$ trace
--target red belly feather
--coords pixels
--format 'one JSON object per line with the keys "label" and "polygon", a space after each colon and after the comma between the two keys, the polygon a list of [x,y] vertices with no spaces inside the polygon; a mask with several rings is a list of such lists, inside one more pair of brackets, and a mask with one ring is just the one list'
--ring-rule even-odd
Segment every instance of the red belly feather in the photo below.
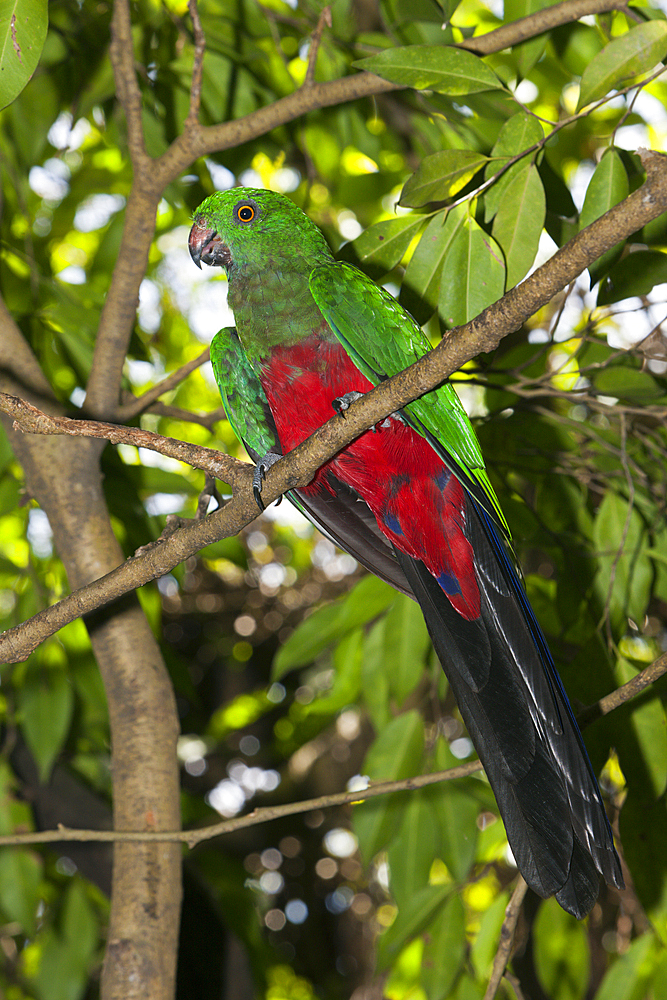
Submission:
{"label": "red belly feather", "polygon": [[[479,617],[479,593],[475,577],[472,549],[463,531],[466,500],[463,488],[425,439],[396,419],[390,418],[355,440],[321,469],[307,490],[330,489],[323,472],[330,467],[337,477],[356,490],[371,508],[383,533],[400,549],[423,562],[440,583],[452,604],[466,619]],[[372,387],[340,345],[313,337],[294,346],[274,349],[263,369],[261,380],[275,420],[283,450],[291,450],[333,416],[333,399],[352,391],[368,392]]]}

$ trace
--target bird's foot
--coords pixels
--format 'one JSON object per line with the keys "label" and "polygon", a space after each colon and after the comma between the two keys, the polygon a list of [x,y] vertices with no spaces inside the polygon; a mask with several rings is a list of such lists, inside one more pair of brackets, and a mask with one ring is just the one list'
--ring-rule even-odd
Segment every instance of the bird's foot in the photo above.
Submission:
{"label": "bird's foot", "polygon": [[[261,497],[262,487],[266,472],[277,462],[284,456],[268,451],[257,463],[253,477],[253,492],[257,505],[262,512],[266,509]],[[282,497],[277,502],[279,503]]]}
{"label": "bird's foot", "polygon": [[358,391],[350,391],[339,397],[335,398],[332,402],[332,406],[337,415],[341,417],[345,417],[345,412],[353,402],[362,397],[364,394]]}

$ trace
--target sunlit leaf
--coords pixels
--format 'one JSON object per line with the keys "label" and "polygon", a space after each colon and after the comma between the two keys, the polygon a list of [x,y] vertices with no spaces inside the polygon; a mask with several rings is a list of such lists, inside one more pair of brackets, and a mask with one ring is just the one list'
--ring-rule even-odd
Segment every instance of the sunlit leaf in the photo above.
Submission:
{"label": "sunlit leaf", "polygon": [[0,109],[10,104],[27,84],[37,65],[45,42],[48,25],[48,9],[47,0],[0,0]]}
{"label": "sunlit leaf", "polygon": [[404,206],[419,207],[434,201],[444,201],[459,192],[468,182],[488,161],[487,157],[470,150],[443,150],[423,159],[417,171],[407,181],[402,191],[399,203]]}
{"label": "sunlit leaf", "polygon": [[424,987],[429,1000],[450,1000],[452,988],[463,963],[465,952],[465,913],[460,896],[452,894],[438,912],[434,920],[425,928],[424,935],[425,943],[422,961]]}
{"label": "sunlit leaf", "polygon": [[494,72],[480,59],[467,51],[446,46],[438,47],[414,45],[401,48],[390,48],[376,55],[359,61],[354,64],[357,68],[374,73],[396,84],[417,89],[426,89],[453,96],[460,96],[498,88],[502,85]]}
{"label": "sunlit leaf", "polygon": [[[626,170],[620,155],[614,148],[610,148],[603,155],[589,183],[580,217],[580,228],[584,228],[596,220],[614,206],[626,198],[629,192],[629,184]],[[591,285],[595,284],[620,256],[624,242],[609,250],[590,267]]]}
{"label": "sunlit leaf", "polygon": [[376,267],[386,272],[392,270],[401,260],[415,235],[423,224],[423,216],[403,215],[394,219],[384,220],[367,228],[352,244],[360,265],[367,267]]}
{"label": "sunlit leaf", "polygon": [[667,54],[667,22],[660,20],[652,20],[633,27],[626,33],[608,43],[590,62],[583,73],[577,110],[605,95],[610,89],[621,86],[631,78],[650,70]]}
{"label": "sunlit leaf", "polygon": [[527,168],[516,175],[507,187],[493,224],[493,235],[504,251],[507,273],[507,288],[512,287],[522,279],[534,263],[545,218],[546,204],[543,186],[535,164],[529,164]]}
{"label": "sunlit leaf", "polygon": [[445,226],[450,243],[443,259],[443,277],[438,311],[443,322],[448,326],[460,325],[475,317],[485,308],[502,296],[505,286],[505,266],[502,252],[492,237],[487,234],[469,214],[466,205],[454,209],[449,213]]}

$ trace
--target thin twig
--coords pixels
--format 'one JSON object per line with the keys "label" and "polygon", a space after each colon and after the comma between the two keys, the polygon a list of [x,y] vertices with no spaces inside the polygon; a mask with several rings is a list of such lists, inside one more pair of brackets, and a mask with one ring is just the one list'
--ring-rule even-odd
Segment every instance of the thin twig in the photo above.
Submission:
{"label": "thin twig", "polygon": [[147,409],[160,396],[176,387],[192,372],[210,360],[210,350],[208,349],[167,376],[140,396],[134,398],[131,402],[120,405],[115,413],[115,422],[124,423],[132,419]]}
{"label": "thin twig", "polygon": [[203,61],[205,52],[206,42],[198,9],[197,0],[188,0],[188,7],[192,23],[194,42],[194,55],[191,81],[189,110],[185,125],[198,124],[201,101],[201,96],[203,72]]}
{"label": "thin twig", "polygon": [[81,830],[60,826],[55,830],[0,836],[0,846],[34,843],[49,843],[61,841],[102,842],[130,841],[135,842],[183,842],[191,848],[200,843],[231,832],[287,816],[348,804],[359,804],[369,799],[384,795],[421,788],[444,781],[456,780],[481,770],[481,761],[475,760],[444,771],[416,776],[396,781],[380,782],[362,790],[341,792],[301,801],[254,809],[251,813],[196,830],[147,832],[143,831]]}
{"label": "thin twig", "polygon": [[[359,803],[378,796],[416,789],[443,781],[456,780],[470,775],[482,769],[481,761],[474,760],[443,771],[420,775],[401,780],[372,784],[367,789],[336,793],[298,802],[260,808],[244,816],[233,818],[198,830],[165,832],[80,830],[60,826],[57,830],[50,830],[33,833],[9,834],[0,836],[0,846],[65,841],[180,841],[192,847],[199,843],[227,833],[282,817],[334,806]],[[576,718],[582,729],[600,716],[607,714],[635,697],[667,672],[667,654],[664,654],[637,676],[584,710]],[[518,907],[523,896],[519,894],[521,878],[505,913],[509,915],[513,900]]]}
{"label": "thin twig", "polygon": [[527,884],[520,874],[517,883],[506,909],[503,924],[501,928],[499,945],[494,959],[491,977],[484,995],[484,1000],[493,1000],[496,994],[510,957],[515,932],[523,901],[528,888]]}
{"label": "thin twig", "polygon": [[321,12],[316,27],[311,36],[307,69],[304,81],[302,87],[307,88],[312,86],[314,82],[318,51],[320,46],[324,29],[332,26],[332,19],[330,6],[325,6]]}

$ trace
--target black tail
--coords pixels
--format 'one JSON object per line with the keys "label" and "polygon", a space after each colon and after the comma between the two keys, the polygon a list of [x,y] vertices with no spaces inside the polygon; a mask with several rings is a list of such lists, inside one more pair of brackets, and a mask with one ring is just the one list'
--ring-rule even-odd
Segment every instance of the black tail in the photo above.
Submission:
{"label": "black tail", "polygon": [[467,532],[473,548],[481,601],[480,618],[468,622],[453,608],[437,582],[422,563],[396,550],[397,559],[422,609],[437,654],[448,677],[463,718],[492,786],[518,867],[531,888],[543,898],[555,895],[560,905],[579,919],[586,915],[597,900],[600,873],[607,882],[620,888],[624,885],[619,862],[597,784],[583,741],[539,626],[534,619],[521,585],[489,520],[470,498],[467,504]]}

